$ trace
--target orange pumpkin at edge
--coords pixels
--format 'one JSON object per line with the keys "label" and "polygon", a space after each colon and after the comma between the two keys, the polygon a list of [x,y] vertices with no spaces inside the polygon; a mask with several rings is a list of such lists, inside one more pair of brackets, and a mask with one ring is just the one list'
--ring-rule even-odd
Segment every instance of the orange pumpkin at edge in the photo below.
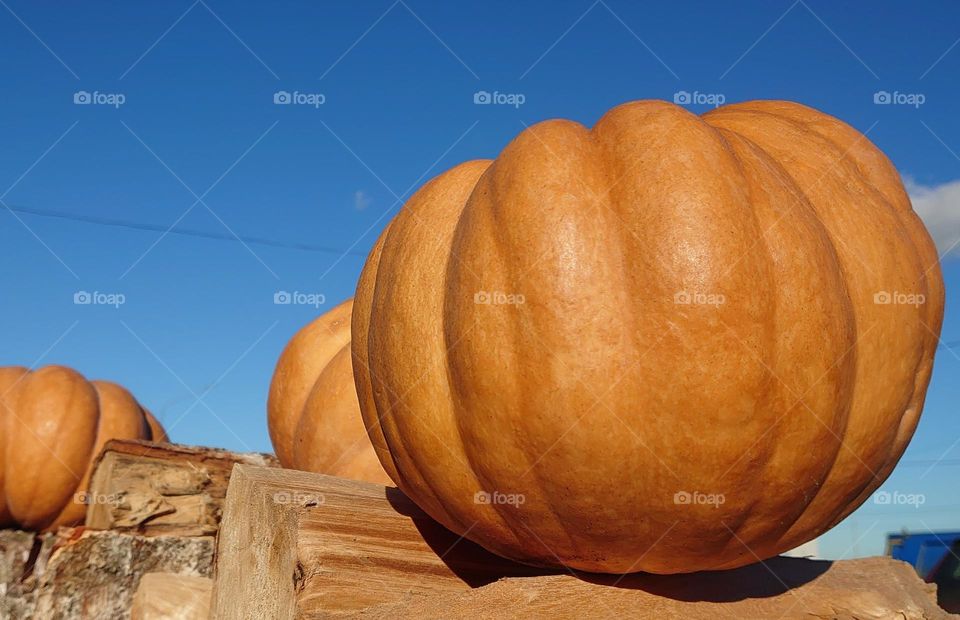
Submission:
{"label": "orange pumpkin at edge", "polygon": [[0,526],[15,526],[30,530],[52,531],[61,526],[75,525],[83,522],[88,507],[81,497],[88,485],[92,462],[106,441],[113,439],[140,439],[166,441],[166,434],[153,416],[143,408],[125,388],[107,381],[88,381],[72,368],[51,365],[32,371],[18,366],[0,367]]}
{"label": "orange pumpkin at edge", "polygon": [[382,465],[401,489],[444,526],[503,556],[527,563],[600,572],[676,573],[737,567],[779,554],[818,536],[852,512],[886,479],[905,449],[919,420],[942,321],[944,296],[936,251],[891,162],[859,132],[831,116],[791,102],[755,101],[721,107],[700,116],[664,101],[637,101],[613,108],[591,129],[563,119],[539,123],[520,133],[495,159],[466,162],[429,181],[410,199],[374,245],[357,286],[351,344],[361,410]]}
{"label": "orange pumpkin at edge", "polygon": [[284,467],[385,484],[390,482],[371,446],[360,412],[353,375],[350,347],[350,319],[353,303],[351,298],[317,318],[297,332],[287,345],[279,358],[271,383],[268,399],[268,429],[278,458]]}

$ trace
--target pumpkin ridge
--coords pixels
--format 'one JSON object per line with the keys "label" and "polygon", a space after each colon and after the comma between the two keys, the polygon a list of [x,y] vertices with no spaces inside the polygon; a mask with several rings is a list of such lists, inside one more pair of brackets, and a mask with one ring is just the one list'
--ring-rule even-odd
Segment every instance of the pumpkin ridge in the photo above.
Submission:
{"label": "pumpkin ridge", "polygon": [[[828,117],[814,121],[810,119],[799,120],[806,128],[834,145],[837,150],[845,154],[844,160],[856,169],[856,176],[867,189],[877,195],[901,223],[903,241],[913,249],[920,273],[917,283],[928,300],[937,282],[931,282],[924,270],[924,244],[928,247],[932,244],[929,234],[923,226],[916,227],[916,216],[909,199],[900,187],[889,188],[890,194],[877,184],[881,181],[857,154],[872,156],[879,161],[878,165],[892,169],[892,163],[864,136],[842,121]],[[885,464],[876,475],[866,481],[860,495],[832,520],[831,527],[855,510],[888,476],[905,450],[918,422],[933,366],[925,354],[918,358],[914,371],[913,389],[901,418],[897,431],[892,438],[884,460]],[[926,339],[930,344],[926,347],[931,355],[936,346],[937,340],[932,331]],[[838,136],[847,137],[851,132],[855,133],[849,146],[839,141]],[[938,307],[931,303],[928,312],[937,315]],[[902,194],[900,201],[896,200],[895,194]],[[863,149],[857,147],[865,143]]]}
{"label": "pumpkin ridge", "polygon": [[[878,246],[864,245],[864,236],[848,236],[851,230],[861,231],[893,226],[898,235],[903,235],[902,222],[886,200],[863,192],[864,181],[842,152],[840,163],[835,158],[836,146],[789,116],[760,111],[754,116],[739,109],[734,125],[761,137],[771,138],[763,132],[777,132],[777,140],[789,139],[793,148],[817,155],[803,168],[797,163],[785,166],[805,192],[812,188],[820,198],[810,198],[837,249],[845,279],[855,287],[851,292],[858,326],[857,369],[851,420],[856,420],[854,432],[866,430],[863,424],[875,425],[879,411],[898,426],[907,407],[907,397],[900,393],[905,389],[903,381],[878,383],[872,377],[890,374],[885,367],[890,358],[923,357],[922,351],[912,350],[876,352],[882,341],[893,347],[898,343],[883,334],[891,332],[901,333],[903,323],[916,332],[916,324],[892,320],[893,312],[903,310],[892,306],[881,307],[866,298],[875,291],[899,286],[907,273],[904,264],[891,262],[890,256],[914,253],[914,247],[885,243],[883,254],[878,254]],[[808,512],[797,524],[790,540],[811,537],[805,532],[806,522],[818,522],[825,511],[834,515],[823,520],[828,522],[848,505],[850,499],[862,495],[860,489],[876,478],[875,469],[882,467],[885,451],[877,448],[875,440],[845,432],[843,436],[844,449]],[[836,209],[832,204],[818,203],[830,191],[845,197],[845,205],[864,205],[860,208]],[[872,252],[874,268],[863,267],[863,258],[857,250],[858,245]],[[715,111],[710,114],[728,126],[721,112]],[[911,345],[912,338],[901,340],[901,349]],[[857,478],[856,493],[847,480]],[[872,448],[872,454],[862,454],[863,445]],[[881,273],[894,281],[877,281]],[[903,407],[886,404],[900,401],[902,396]],[[889,441],[897,434],[888,427]],[[772,142],[782,151],[782,143]],[[865,386],[874,382],[872,389]]]}
{"label": "pumpkin ridge", "polygon": [[[461,255],[463,235],[476,235],[475,220],[493,222],[487,227],[502,234],[485,234],[483,243],[490,255],[506,256],[510,253],[504,250],[512,227],[498,208],[501,201],[498,182],[509,183],[511,178],[500,179],[502,152],[475,181],[457,215],[442,286],[444,307],[462,300],[464,292],[456,293],[459,268],[465,268],[471,275],[485,278],[479,284],[482,291],[489,293],[491,281],[496,281],[509,291],[518,291],[516,276],[509,276],[510,268],[492,274],[488,268],[498,260],[485,260],[482,276],[468,266],[467,259]],[[473,414],[478,414],[477,408],[486,412],[486,420],[496,420],[496,412],[483,400],[465,398],[457,389],[459,374],[454,367],[457,346],[469,344],[468,338],[476,333],[477,321],[461,335],[456,334],[456,327],[444,320],[441,328],[444,350],[443,359],[447,382],[451,387],[449,397],[454,408],[474,409]],[[477,493],[509,492],[502,483],[488,476],[483,465],[484,455],[468,448],[476,425],[472,415],[456,415],[453,420],[460,449],[475,476]],[[476,510],[495,514],[502,534],[508,532],[513,539],[509,544],[514,544],[526,538],[512,518],[510,505],[492,503],[485,506],[478,506]],[[502,345],[503,340],[515,345],[522,340],[519,334],[525,331],[516,319],[505,323],[496,346],[508,354],[514,347]],[[515,429],[504,429],[499,442],[509,441],[518,463],[522,457],[529,467],[533,465],[527,449],[513,439],[519,434]],[[535,136],[536,129],[545,123],[539,123],[522,132],[528,136]],[[519,137],[505,148],[504,153],[516,148]],[[522,402],[533,402],[531,395],[521,395]],[[522,384],[514,381],[511,387],[522,389]],[[536,478],[540,478],[534,468],[528,470]],[[541,145],[550,150],[538,136]],[[479,522],[474,520],[469,529]]]}
{"label": "pumpkin ridge", "polygon": [[[40,528],[45,531],[49,530],[54,523],[56,523],[61,513],[69,508],[73,502],[76,502],[76,496],[84,477],[83,473],[79,473],[62,461],[61,462],[69,471],[72,481],[67,483],[69,487],[72,483],[72,488],[59,510],[55,510]],[[94,441],[88,445],[85,456],[81,462],[90,463],[96,439],[102,419],[100,407],[100,396],[97,390],[93,388],[94,400],[93,410],[97,418],[93,425],[95,429],[93,433]],[[72,410],[76,399],[76,393],[83,384],[75,383],[71,386],[71,395],[68,400],[65,409]],[[61,418],[55,435],[62,435],[61,428],[66,419]]]}
{"label": "pumpkin ridge", "polygon": [[[378,411],[389,411],[403,420],[413,416],[428,416],[433,423],[424,428],[399,425],[391,415],[378,416],[381,431],[390,443],[399,475],[396,481],[407,494],[419,489],[426,511],[452,529],[458,529],[471,521],[466,511],[448,512],[439,501],[439,486],[451,486],[437,463],[457,454],[431,426],[449,428],[456,423],[450,415],[441,416],[441,409],[452,407],[448,386],[435,382],[423,383],[431,375],[424,368],[441,367],[445,364],[442,334],[434,324],[431,329],[406,346],[404,352],[419,368],[401,368],[383,365],[380,360],[395,344],[388,333],[370,332],[368,336],[369,368],[373,399]],[[456,221],[454,217],[461,209],[478,176],[490,165],[480,160],[460,165],[428,182],[415,193],[391,224],[381,250],[372,297],[381,301],[370,308],[370,323],[379,320],[380,313],[390,313],[410,329],[421,329],[416,317],[428,306],[442,308],[442,291],[434,283],[416,299],[408,299],[403,295],[409,288],[407,277],[424,284],[427,274],[439,275],[442,280],[447,260],[430,260],[448,245]],[[442,392],[431,399],[432,405],[426,411],[416,412],[409,407],[409,399],[431,388]],[[383,268],[401,262],[418,265],[418,271],[408,270],[399,277],[389,278]],[[429,449],[416,451],[409,449],[410,442],[415,440],[428,445]],[[410,374],[408,379],[397,376],[398,371]],[[398,238],[409,240],[409,244],[395,243]]]}
{"label": "pumpkin ridge", "polygon": [[[779,430],[779,440],[771,441],[764,468],[775,467],[785,449],[789,452],[791,446],[784,444],[783,433],[788,430],[791,415],[813,415],[833,434],[832,430],[806,401],[817,384],[797,384],[795,371],[789,374],[794,381],[786,382],[780,355],[787,355],[788,360],[797,356],[782,339],[792,334],[793,319],[780,319],[777,309],[790,314],[790,304],[782,305],[777,302],[792,278],[776,280],[777,271],[782,276],[792,276],[797,265],[788,265],[778,269],[774,254],[776,248],[791,247],[790,254],[805,253],[808,260],[821,260],[837,269],[838,263],[827,233],[805,195],[775,158],[751,140],[731,129],[719,127],[719,131],[731,146],[744,170],[744,181],[750,192],[750,201],[756,214],[766,209],[772,213],[760,225],[762,233],[756,242],[764,247],[774,273],[774,285],[770,298],[774,308],[772,328],[777,335],[772,344],[771,378],[784,387],[779,413],[774,423]],[[793,490],[773,490],[763,496],[792,498],[792,518],[776,521],[774,530],[759,538],[773,541],[768,546],[777,548],[779,540],[802,515],[815,497],[842,448],[839,439],[827,462],[820,456],[807,466],[813,483],[812,494],[802,490],[802,498],[797,498],[797,490],[805,488],[792,483],[797,479],[796,463],[790,468],[793,475],[784,478]],[[840,278],[831,284],[836,297],[847,301],[847,305],[832,303],[829,308],[843,308],[848,321],[853,319],[845,284]],[[788,205],[782,198],[757,196],[755,188],[759,182],[761,188],[777,187],[794,200]],[[832,406],[834,410],[849,411],[851,400],[849,393],[846,398]],[[804,230],[805,244],[790,236]],[[828,295],[828,282],[822,282],[816,289],[823,287],[823,297]],[[828,252],[817,253],[818,241],[824,243]],[[774,507],[774,513],[783,515],[784,507]],[[770,181],[762,184],[765,176]],[[767,479],[763,485],[772,483]]]}
{"label": "pumpkin ridge", "polygon": [[[777,541],[791,547],[796,543],[801,544],[813,538],[821,532],[810,534],[795,534],[799,522],[807,515],[807,511],[823,491],[844,449],[851,450],[846,444],[846,428],[855,397],[854,391],[850,390],[847,394],[846,402],[843,408],[846,413],[843,428],[838,432],[839,444],[838,450],[834,452],[827,470],[801,512],[797,515],[788,528],[783,531]],[[754,111],[761,114],[767,115],[780,121],[794,125],[799,129],[806,129],[804,125],[782,115],[764,110],[746,109],[733,111],[749,114]],[[858,347],[861,336],[858,335],[848,355],[852,361],[853,368],[852,373],[855,378],[857,372],[856,368],[859,357],[858,352]],[[836,243],[830,230],[824,225],[824,229],[830,244],[834,251],[834,256],[837,256],[837,251]],[[854,324],[854,333],[859,334],[858,317],[855,309],[851,308],[852,313],[851,318]],[[812,202],[797,180],[793,179],[793,185],[798,187],[808,203],[812,206]],[[850,293],[847,286],[847,278],[842,280],[845,294],[849,297]],[[779,162],[775,153],[767,153],[773,160]],[[843,273],[844,267],[838,257],[838,267]],[[823,175],[818,181],[822,181],[830,172]],[[841,361],[846,359],[847,355],[843,355]],[[793,177],[787,169],[787,175]]]}
{"label": "pumpkin ridge", "polygon": [[371,308],[371,300],[376,284],[383,244],[392,227],[392,219],[378,237],[361,272],[354,298],[354,310],[351,316],[351,359],[355,385],[363,421],[373,448],[383,468],[394,483],[400,479],[394,457],[387,447],[386,440],[381,425],[383,414],[378,413],[374,401],[370,364],[372,357],[369,338],[369,331]]}

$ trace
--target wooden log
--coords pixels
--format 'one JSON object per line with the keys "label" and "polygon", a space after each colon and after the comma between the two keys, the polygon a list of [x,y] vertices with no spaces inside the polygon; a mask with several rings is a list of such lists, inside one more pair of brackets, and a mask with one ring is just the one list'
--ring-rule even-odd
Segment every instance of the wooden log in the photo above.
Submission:
{"label": "wooden log", "polygon": [[638,617],[671,620],[701,620],[754,618],[805,619],[812,618],[930,620],[959,617],[945,612],[936,605],[935,587],[922,582],[910,565],[893,559],[877,557],[833,562],[782,557],[731,571],[668,576],[635,574],[626,577],[561,575],[508,579],[467,592],[441,594],[429,597],[412,594],[407,601],[363,610],[357,617],[372,620],[470,618],[496,620],[507,618],[542,618],[574,619],[594,617]]}
{"label": "wooden log", "polygon": [[237,463],[275,467],[280,465],[272,455],[235,453],[224,450],[131,440],[112,440],[107,443],[96,460],[88,492],[81,497],[87,504],[86,526],[92,529],[125,531],[145,535],[201,536],[215,534],[219,526],[223,503],[232,467]]}
{"label": "wooden log", "polygon": [[218,539],[216,569],[212,599],[212,619],[330,617],[345,615],[376,605],[402,600],[411,595],[466,591],[507,576],[543,574],[543,571],[504,560],[442,528],[395,488],[298,471],[236,465],[231,478]]}
{"label": "wooden log", "polygon": [[33,617],[35,599],[33,592],[35,587],[34,570],[37,564],[44,565],[51,546],[43,544],[45,540],[53,538],[51,534],[43,535],[17,530],[0,530],[0,618],[26,618]]}
{"label": "wooden log", "polygon": [[343,616],[375,618],[576,618],[589,617],[724,618],[899,618],[928,620],[949,617],[936,606],[934,586],[921,582],[909,565],[886,557],[834,562],[782,557],[730,571],[675,575],[636,574],[624,576],[546,573],[498,558],[441,528],[396,489],[309,473],[237,465],[232,476],[219,540],[210,618],[325,618]]}
{"label": "wooden log", "polygon": [[0,574],[4,581],[0,586],[0,618],[56,618],[64,620],[95,618],[128,618],[136,585],[144,573],[160,571],[209,578],[213,573],[214,541],[213,537],[146,537],[108,531],[104,532],[78,528],[60,528],[56,534],[40,534],[0,530]]}
{"label": "wooden log", "polygon": [[210,597],[212,586],[212,580],[204,577],[166,573],[146,573],[141,579],[134,594],[130,616],[132,620],[204,620],[209,616]]}
{"label": "wooden log", "polygon": [[213,569],[214,539],[210,537],[141,536],[107,531],[94,531],[77,528],[65,532],[52,554],[42,575],[38,577],[35,593],[35,617],[66,619],[109,618],[129,618],[134,593],[142,575],[153,572],[168,572],[210,578]]}
{"label": "wooden log", "polygon": [[0,595],[6,595],[7,591],[20,582],[27,573],[35,545],[36,536],[30,532],[14,530],[0,530]]}

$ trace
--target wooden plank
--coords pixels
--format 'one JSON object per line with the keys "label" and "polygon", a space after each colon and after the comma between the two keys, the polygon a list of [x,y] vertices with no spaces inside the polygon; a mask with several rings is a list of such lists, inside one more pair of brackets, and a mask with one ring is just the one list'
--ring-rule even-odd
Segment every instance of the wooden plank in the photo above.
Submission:
{"label": "wooden plank", "polygon": [[209,615],[210,597],[212,586],[212,580],[204,577],[167,573],[146,573],[141,579],[134,594],[130,614],[131,620],[206,620]]}
{"label": "wooden plank", "polygon": [[312,473],[237,465],[231,478],[218,539],[216,570],[212,600],[212,617],[228,619],[244,617],[303,618],[345,615],[376,605],[400,601],[413,594],[463,592],[507,576],[543,574],[541,570],[506,561],[442,528],[395,488]]}
{"label": "wooden plank", "polygon": [[233,465],[239,463],[262,466],[280,466],[273,455],[233,453],[225,450],[132,440],[112,440],[106,444],[95,462],[89,490],[82,499],[88,504],[86,524],[90,529],[127,531],[143,535],[203,536],[215,534],[218,528],[230,475]]}
{"label": "wooden plank", "polygon": [[910,565],[900,561],[878,557],[833,562],[781,557],[735,570],[678,575],[635,574],[626,576],[564,575],[507,579],[472,591],[425,596],[412,595],[406,601],[365,610],[357,617],[372,620],[425,620],[453,618],[496,620],[507,618],[656,618],[666,620],[700,620],[756,618],[785,619],[835,618],[895,618],[903,620],[926,620],[958,618],[937,607],[933,585],[922,582]]}

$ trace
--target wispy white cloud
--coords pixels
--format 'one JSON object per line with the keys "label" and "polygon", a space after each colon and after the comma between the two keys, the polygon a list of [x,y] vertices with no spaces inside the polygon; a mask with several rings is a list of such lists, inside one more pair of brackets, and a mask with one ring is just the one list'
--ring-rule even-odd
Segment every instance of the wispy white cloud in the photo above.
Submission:
{"label": "wispy white cloud", "polygon": [[960,256],[960,180],[930,186],[920,184],[905,176],[905,184],[915,210],[924,222],[935,242],[941,256],[949,253],[953,257]]}
{"label": "wispy white cloud", "polygon": [[368,196],[366,192],[362,190],[357,190],[354,194],[354,208],[359,211],[365,210],[372,202],[372,199]]}

